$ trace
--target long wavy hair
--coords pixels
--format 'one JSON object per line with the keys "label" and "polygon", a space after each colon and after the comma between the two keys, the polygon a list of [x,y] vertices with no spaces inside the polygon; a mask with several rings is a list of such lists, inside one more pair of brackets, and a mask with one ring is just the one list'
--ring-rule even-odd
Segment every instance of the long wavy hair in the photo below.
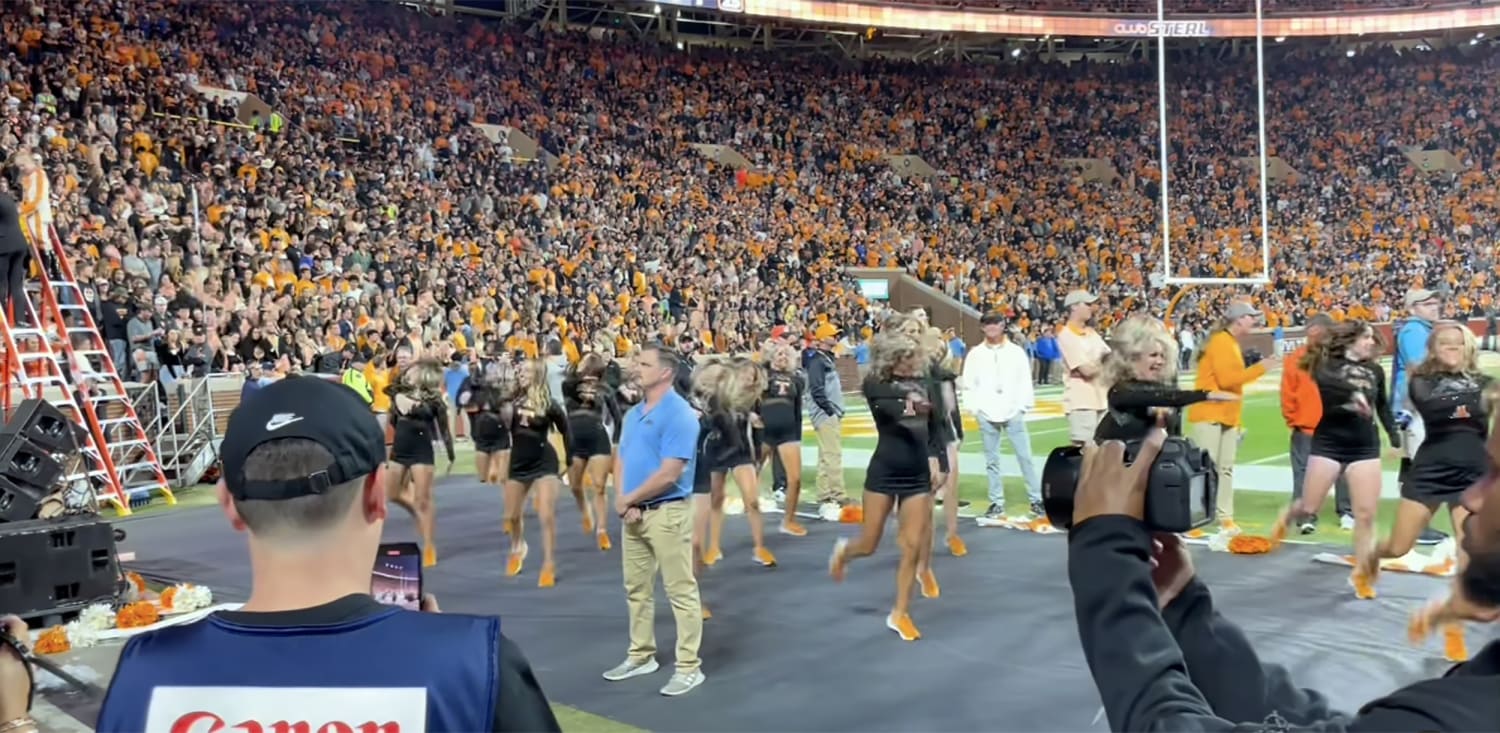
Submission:
{"label": "long wavy hair", "polygon": [[694,391],[717,410],[738,414],[748,413],[754,409],[767,384],[766,371],[752,360],[744,357],[734,357],[718,362],[718,369],[703,368],[694,381]]}
{"label": "long wavy hair", "polygon": [[727,377],[728,367],[726,363],[717,360],[705,362],[698,366],[692,375],[692,396],[699,406],[704,408],[717,407],[716,400],[720,390],[720,383]]}
{"label": "long wavy hair", "polygon": [[[1412,376],[1429,376],[1452,373],[1479,374],[1477,339],[1469,328],[1463,324],[1453,321],[1443,321],[1434,325],[1426,342],[1426,357],[1412,369]],[[1456,332],[1460,334],[1464,344],[1462,363],[1455,369],[1445,364],[1436,356],[1439,337],[1447,332]]]}
{"label": "long wavy hair", "polygon": [[877,381],[890,382],[896,378],[895,369],[914,357],[920,363],[926,363],[925,354],[920,343],[901,329],[883,330],[872,338],[870,345],[870,373]]}
{"label": "long wavy hair", "polygon": [[539,415],[546,413],[552,405],[552,398],[547,377],[547,365],[542,359],[533,358],[524,360],[518,367],[518,375],[524,378],[516,379],[512,401],[517,405]]}
{"label": "long wavy hair", "polygon": [[1163,355],[1165,362],[1161,380],[1165,384],[1175,384],[1178,372],[1178,361],[1175,357],[1175,343],[1171,335],[1160,321],[1149,316],[1137,315],[1126,319],[1113,329],[1110,352],[1104,364],[1104,382],[1110,385],[1135,379],[1134,364],[1142,357],[1159,349]]}
{"label": "long wavy hair", "polygon": [[435,397],[439,398],[443,395],[444,367],[440,362],[432,358],[424,357],[413,362],[400,374],[399,378],[404,386],[410,389],[414,396],[419,399],[431,399]]}
{"label": "long wavy hair", "polygon": [[1336,324],[1328,330],[1328,336],[1317,343],[1310,344],[1299,365],[1305,371],[1310,374],[1316,374],[1317,370],[1330,359],[1343,357],[1352,345],[1367,333],[1374,336],[1376,349],[1382,348],[1384,344],[1379,332],[1364,320],[1350,320]]}

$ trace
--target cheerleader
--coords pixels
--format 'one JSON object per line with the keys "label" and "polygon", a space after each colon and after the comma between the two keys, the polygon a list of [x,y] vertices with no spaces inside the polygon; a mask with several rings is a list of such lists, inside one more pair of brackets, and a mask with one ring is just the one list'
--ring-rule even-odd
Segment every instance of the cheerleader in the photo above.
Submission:
{"label": "cheerleader", "polygon": [[871,341],[870,370],[862,386],[879,438],[865,475],[862,527],[858,538],[839,538],[830,557],[830,574],[837,583],[843,581],[849,561],[869,556],[878,548],[887,521],[894,508],[897,514],[900,559],[896,570],[896,599],[885,624],[905,641],[914,641],[922,637],[909,615],[910,594],[916,579],[920,549],[932,520],[932,492],[936,482],[929,453],[929,435],[939,429],[930,396],[929,361],[919,342],[899,330],[884,330]]}
{"label": "cheerleader", "polygon": [[1233,393],[1178,389],[1178,360],[1174,358],[1176,344],[1161,322],[1140,315],[1128,319],[1113,330],[1111,348],[1103,365],[1103,379],[1109,385],[1108,410],[1096,429],[1093,439],[1100,443],[1112,440],[1126,442],[1143,438],[1161,422],[1168,435],[1181,436],[1181,408],[1204,401],[1237,401],[1241,398]]}
{"label": "cheerleader", "polygon": [[497,360],[487,360],[482,366],[478,377],[468,379],[459,392],[459,405],[468,412],[473,435],[476,476],[483,482],[503,487],[508,474],[511,440],[502,415],[505,399],[512,392],[510,366]]}
{"label": "cheerleader", "polygon": [[[720,362],[710,362],[697,368],[694,374],[692,393],[687,397],[699,416],[699,432],[694,461],[694,478],[692,504],[693,518],[692,539],[695,574],[701,578],[707,564],[707,541],[712,521],[712,477],[713,471],[710,444],[715,428],[709,405],[727,371],[726,366]],[[706,600],[702,605],[704,619],[711,618]]]}
{"label": "cheerleader", "polygon": [[606,482],[612,469],[616,426],[622,423],[619,403],[604,379],[608,361],[598,353],[585,354],[564,381],[562,387],[572,441],[569,457],[568,482],[582,513],[584,533],[595,532],[597,545],[601,551],[610,549],[606,508]]}
{"label": "cheerleader", "polygon": [[434,434],[440,437],[446,448],[450,473],[454,458],[453,442],[448,430],[447,408],[443,394],[443,368],[435,360],[423,360],[410,364],[387,390],[391,397],[391,420],[393,437],[386,489],[393,501],[413,514],[422,541],[424,566],[436,565],[437,556],[433,539],[435,518],[432,493],[435,465],[433,446]]}
{"label": "cheerleader", "polygon": [[714,379],[695,389],[708,395],[705,405],[713,428],[704,455],[712,469],[711,512],[712,518],[707,549],[704,558],[706,565],[714,565],[722,555],[720,542],[724,518],[725,476],[732,476],[740,494],[754,543],[753,559],[764,567],[775,567],[776,559],[765,546],[763,520],[755,468],[755,450],[751,442],[750,416],[765,386],[765,372],[748,359],[737,358],[727,361],[722,372],[714,371]]}
{"label": "cheerleader", "polygon": [[[1489,466],[1486,450],[1490,417],[1497,393],[1495,381],[1478,370],[1476,338],[1463,324],[1448,322],[1437,324],[1429,335],[1425,360],[1414,368],[1409,385],[1410,403],[1426,425],[1426,438],[1416,452],[1401,488],[1401,498],[1390,534],[1377,545],[1377,558],[1397,558],[1409,553],[1439,507],[1446,505],[1450,514],[1457,549],[1456,568],[1460,575],[1467,564],[1464,530],[1469,513],[1459,502],[1465,490],[1483,478]],[[1468,660],[1462,626],[1451,624],[1444,627],[1445,651],[1450,661],[1460,662]]]}
{"label": "cheerleader", "polygon": [[796,510],[799,505],[801,488],[802,398],[805,388],[795,366],[796,356],[792,346],[771,340],[762,348],[769,368],[766,377],[766,387],[756,411],[760,434],[759,445],[765,458],[775,457],[784,468],[786,481],[783,519],[780,528],[781,533],[793,536],[806,536],[807,530],[797,521]]}
{"label": "cheerleader", "polygon": [[550,588],[555,584],[555,499],[561,482],[559,458],[549,439],[552,429],[561,436],[565,454],[572,453],[572,439],[564,409],[552,400],[548,383],[546,363],[541,359],[525,359],[517,371],[515,383],[504,413],[512,442],[509,471],[504,489],[505,529],[511,544],[506,570],[508,576],[520,575],[528,549],[523,532],[523,512],[527,496],[534,487],[537,492],[536,508],[542,528],[543,563],[537,587]]}
{"label": "cheerleader", "polygon": [[[882,326],[882,331],[899,332],[917,344],[922,353],[926,367],[924,391],[932,418],[931,428],[927,433],[927,453],[932,481],[932,491],[936,493],[943,490],[951,465],[947,448],[954,433],[950,420],[951,413],[947,406],[942,389],[942,373],[938,365],[947,350],[940,337],[933,339],[922,319],[914,314],[897,314],[886,319]],[[940,596],[940,588],[931,565],[932,544],[935,533],[933,518],[929,513],[918,553],[916,576],[923,597],[936,598]],[[956,515],[955,525],[950,531],[950,538],[956,531]]]}
{"label": "cheerleader", "polygon": [[1322,417],[1314,430],[1301,498],[1284,511],[1272,529],[1272,544],[1280,544],[1289,523],[1317,513],[1341,473],[1347,477],[1355,523],[1353,536],[1356,567],[1349,578],[1359,599],[1375,598],[1374,582],[1378,569],[1374,528],[1382,480],[1377,417],[1394,449],[1399,449],[1401,439],[1386,397],[1385,373],[1375,359],[1380,352],[1378,338],[1371,326],[1359,320],[1337,324],[1326,339],[1310,345],[1300,365],[1317,383],[1323,407]]}
{"label": "cheerleader", "polygon": [[943,422],[946,441],[943,446],[945,465],[944,479],[939,491],[943,505],[946,535],[945,543],[951,555],[961,557],[967,554],[966,545],[959,535],[958,513],[960,506],[958,491],[959,469],[959,453],[963,438],[963,426],[956,386],[960,366],[939,329],[928,326],[923,344],[934,357],[933,378],[939,390],[942,404],[946,409]]}

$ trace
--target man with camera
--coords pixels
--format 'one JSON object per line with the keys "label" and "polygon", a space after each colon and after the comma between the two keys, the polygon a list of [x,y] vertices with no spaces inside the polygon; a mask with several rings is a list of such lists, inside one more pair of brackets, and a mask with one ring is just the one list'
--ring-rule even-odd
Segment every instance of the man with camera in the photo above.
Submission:
{"label": "man with camera", "polygon": [[100,732],[270,726],[266,721],[309,721],[314,726],[340,720],[356,729],[366,721],[400,730],[453,731],[559,731],[549,705],[521,651],[501,633],[499,618],[439,613],[433,597],[423,598],[423,613],[380,604],[370,596],[371,577],[386,515],[384,434],[362,398],[347,387],[313,377],[291,377],[268,385],[232,414],[222,446],[223,477],[218,487],[219,503],[234,530],[247,532],[252,579],[250,598],[239,611],[216,613],[199,622],[145,633],[126,643],[96,725]]}
{"label": "man with camera", "polygon": [[[1158,429],[1130,449],[1118,441],[1085,448],[1071,514],[1073,523],[1069,539],[1069,573],[1081,643],[1113,731],[1317,730],[1430,731],[1494,731],[1500,718],[1500,642],[1492,642],[1468,663],[1456,666],[1441,678],[1418,682],[1361,707],[1354,716],[1331,709],[1322,694],[1296,687],[1284,667],[1263,664],[1240,628],[1216,612],[1208,587],[1195,577],[1190,555],[1175,533],[1157,531],[1144,518],[1161,516],[1175,498],[1186,504],[1192,494],[1160,479],[1165,474],[1180,473],[1184,442]],[[1465,535],[1471,561],[1458,578],[1449,599],[1421,611],[1416,626],[1429,629],[1453,621],[1492,622],[1500,618],[1500,496],[1486,502],[1500,485],[1500,473],[1493,472],[1466,493],[1464,504],[1474,512]],[[1500,431],[1491,431],[1491,461],[1500,458]],[[1211,497],[1196,514],[1211,522]],[[1154,470],[1159,455],[1167,470]]]}

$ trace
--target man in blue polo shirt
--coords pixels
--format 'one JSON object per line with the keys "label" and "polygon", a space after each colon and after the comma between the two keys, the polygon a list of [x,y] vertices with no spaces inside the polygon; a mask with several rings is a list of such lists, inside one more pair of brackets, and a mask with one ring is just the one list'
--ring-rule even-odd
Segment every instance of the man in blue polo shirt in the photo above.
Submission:
{"label": "man in blue polo shirt", "polygon": [[196,623],[156,630],[131,638],[124,648],[95,726],[100,733],[195,730],[395,730],[446,733],[560,731],[559,726],[526,660],[516,646],[501,634],[498,617],[438,613],[434,599],[425,598],[422,612],[377,603],[368,592],[386,513],[384,433],[362,398],[346,386],[316,378],[293,376],[268,385],[232,413],[221,448],[224,475],[218,487],[219,506],[235,530],[246,534],[252,579],[249,598],[239,610],[217,612]]}
{"label": "man in blue polo shirt", "polygon": [[650,345],[637,354],[635,366],[643,400],[625,415],[617,460],[614,465],[614,482],[619,492],[615,507],[622,520],[622,549],[624,584],[627,597],[630,644],[626,660],[603,674],[605,680],[620,681],[656,672],[659,668],[654,627],[654,593],[656,572],[659,568],[677,627],[676,670],[660,693],[672,697],[690,692],[705,680],[698,655],[703,625],[701,600],[692,560],[692,519],[689,501],[700,420],[690,405],[673,387],[681,361],[677,352],[660,345]]}

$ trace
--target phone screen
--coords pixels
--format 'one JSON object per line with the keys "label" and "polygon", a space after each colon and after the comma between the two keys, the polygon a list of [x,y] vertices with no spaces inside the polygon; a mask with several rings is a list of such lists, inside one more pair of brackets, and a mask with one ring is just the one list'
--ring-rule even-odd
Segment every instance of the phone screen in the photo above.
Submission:
{"label": "phone screen", "polygon": [[380,545],[372,573],[371,595],[380,603],[398,606],[411,610],[420,610],[422,594],[422,561],[420,549],[416,543],[394,543]]}

